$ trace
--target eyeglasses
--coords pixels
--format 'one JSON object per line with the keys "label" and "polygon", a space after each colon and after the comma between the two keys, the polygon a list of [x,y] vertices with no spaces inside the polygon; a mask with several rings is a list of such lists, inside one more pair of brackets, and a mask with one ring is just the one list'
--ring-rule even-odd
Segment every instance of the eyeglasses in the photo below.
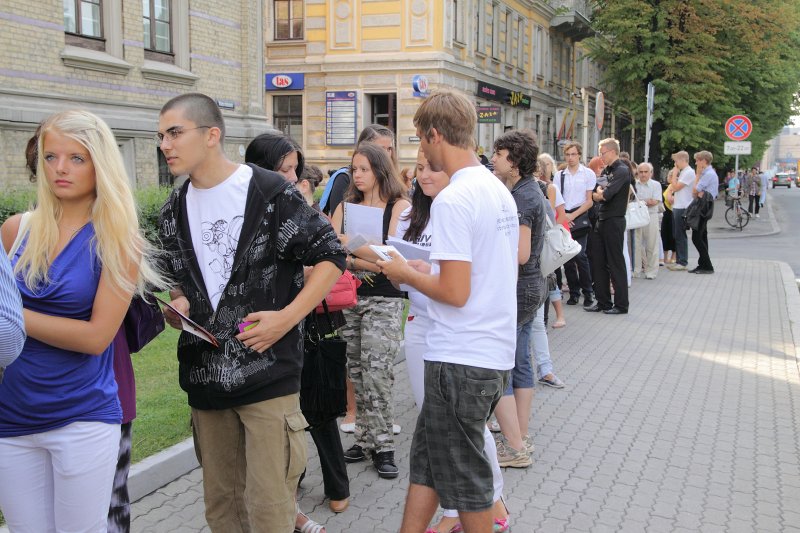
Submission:
{"label": "eyeglasses", "polygon": [[565,157],[576,157],[580,155],[578,152],[573,152],[575,153],[564,153]]}
{"label": "eyeglasses", "polygon": [[185,129],[181,127],[175,126],[166,130],[166,134],[158,133],[155,134],[154,139],[156,145],[160,147],[166,137],[171,141],[175,141],[179,136],[188,131],[190,131],[205,128],[210,128],[213,126],[198,126],[194,128],[187,128]]}
{"label": "eyeglasses", "polygon": [[610,152],[613,150],[606,150],[605,152],[601,151],[600,150],[600,155],[601,157],[605,155],[605,154]]}

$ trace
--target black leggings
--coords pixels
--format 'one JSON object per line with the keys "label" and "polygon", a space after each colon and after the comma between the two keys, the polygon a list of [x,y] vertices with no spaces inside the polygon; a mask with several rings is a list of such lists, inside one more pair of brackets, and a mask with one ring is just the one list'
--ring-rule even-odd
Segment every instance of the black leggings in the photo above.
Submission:
{"label": "black leggings", "polygon": [[[756,194],[757,195],[749,195],[749,199],[748,212],[752,214],[759,214],[760,206],[760,195]],[[755,205],[755,212],[754,209],[754,203]]]}

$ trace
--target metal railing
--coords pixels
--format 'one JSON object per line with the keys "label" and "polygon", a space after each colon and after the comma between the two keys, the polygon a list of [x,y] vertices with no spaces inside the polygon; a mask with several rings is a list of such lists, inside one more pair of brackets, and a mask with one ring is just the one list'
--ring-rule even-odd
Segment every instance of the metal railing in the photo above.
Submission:
{"label": "metal railing", "polygon": [[578,13],[587,19],[591,19],[593,8],[591,0],[547,0],[550,6],[557,10],[557,16],[563,14],[564,11],[570,12],[573,11]]}

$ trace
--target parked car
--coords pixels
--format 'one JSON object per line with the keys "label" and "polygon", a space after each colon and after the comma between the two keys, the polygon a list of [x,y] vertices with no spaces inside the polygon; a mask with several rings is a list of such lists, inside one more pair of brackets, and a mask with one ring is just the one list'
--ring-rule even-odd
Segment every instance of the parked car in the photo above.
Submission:
{"label": "parked car", "polygon": [[785,186],[790,189],[793,180],[791,175],[787,173],[777,173],[772,179],[772,188],[779,186]]}
{"label": "parked car", "polygon": [[794,177],[795,185],[800,188],[800,175],[795,175]]}

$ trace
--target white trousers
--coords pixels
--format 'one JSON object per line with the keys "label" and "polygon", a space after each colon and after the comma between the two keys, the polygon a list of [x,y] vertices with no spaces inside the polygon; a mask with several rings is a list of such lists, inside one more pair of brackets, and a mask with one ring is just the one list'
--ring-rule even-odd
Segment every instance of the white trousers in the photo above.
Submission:
{"label": "white trousers", "polygon": [[[406,322],[404,340],[405,357],[412,391],[418,410],[421,406],[424,399],[424,362],[423,357],[426,350],[426,336],[430,323],[429,318],[415,317],[411,320]],[[484,437],[485,441],[484,452],[489,460],[492,467],[494,495],[493,501],[497,501],[502,497],[504,485],[502,473],[497,456],[496,443],[488,428],[484,426]],[[444,516],[457,517],[459,513],[455,510],[443,509]]]}
{"label": "white trousers", "polygon": [[650,213],[650,223],[646,226],[635,230],[634,263],[634,273],[640,273],[644,270],[645,275],[655,277],[658,272],[660,233],[660,228],[657,213]]}
{"label": "white trousers", "polygon": [[64,427],[41,433],[17,437],[0,438],[0,508],[12,533],[106,533],[107,519],[120,439],[120,425],[97,422],[75,422]]}

